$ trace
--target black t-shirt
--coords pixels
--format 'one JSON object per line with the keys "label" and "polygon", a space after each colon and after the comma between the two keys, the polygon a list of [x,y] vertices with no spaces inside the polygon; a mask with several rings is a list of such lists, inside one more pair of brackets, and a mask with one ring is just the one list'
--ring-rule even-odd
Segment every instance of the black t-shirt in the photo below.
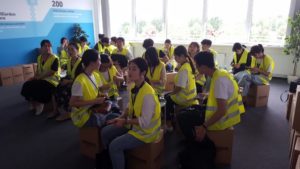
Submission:
{"label": "black t-shirt", "polygon": [[[245,67],[250,67],[251,65],[251,61],[252,61],[251,57],[252,57],[250,53],[248,53],[247,58],[247,59],[246,63],[240,64],[240,68],[236,69],[238,68],[233,68],[233,74],[235,74],[241,71],[243,71],[247,68]],[[241,57],[243,53],[239,54],[241,55],[237,55],[237,64],[241,58]],[[234,60],[232,60],[232,63],[234,63]]]}

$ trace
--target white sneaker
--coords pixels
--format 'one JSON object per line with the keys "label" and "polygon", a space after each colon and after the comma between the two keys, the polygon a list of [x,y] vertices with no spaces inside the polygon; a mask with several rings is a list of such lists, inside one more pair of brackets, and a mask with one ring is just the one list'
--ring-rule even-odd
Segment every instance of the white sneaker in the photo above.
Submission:
{"label": "white sneaker", "polygon": [[39,115],[43,112],[44,104],[40,104],[36,106],[36,111],[35,115]]}

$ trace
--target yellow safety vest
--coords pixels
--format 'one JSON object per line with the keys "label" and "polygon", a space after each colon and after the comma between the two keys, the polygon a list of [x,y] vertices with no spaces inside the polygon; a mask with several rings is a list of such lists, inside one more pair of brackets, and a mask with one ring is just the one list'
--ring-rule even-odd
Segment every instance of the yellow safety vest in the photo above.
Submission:
{"label": "yellow safety vest", "polygon": [[[41,74],[45,72],[52,71],[51,68],[52,65],[55,60],[55,59],[59,60],[57,56],[52,54],[46,61],[43,66],[42,63],[42,57],[43,56],[39,55],[37,60],[38,68],[38,74]],[[58,62],[58,71],[57,71],[51,76],[45,78],[42,80],[46,80],[47,81],[56,87],[57,86],[58,86],[60,78],[60,67]]]}
{"label": "yellow safety vest", "polygon": [[161,112],[160,103],[157,96],[156,95],[154,89],[146,82],[145,81],[143,85],[140,89],[135,98],[135,103],[134,103],[132,98],[133,98],[131,91],[130,94],[129,110],[128,117],[137,117],[135,118],[141,117],[142,113],[142,109],[144,102],[144,96],[151,94],[155,102],[155,111],[148,128],[142,128],[138,125],[132,125],[132,129],[127,132],[136,138],[146,143],[150,143],[153,142],[158,139],[159,135],[160,135],[161,119]]}
{"label": "yellow safety vest", "polygon": [[82,48],[80,44],[78,44],[77,43],[78,49],[79,47],[78,52],[81,57],[86,50],[90,49],[88,45],[86,45]]}
{"label": "yellow safety vest", "polygon": [[97,43],[98,47],[98,51],[101,55],[103,52],[103,48],[101,43],[99,42]]}
{"label": "yellow safety vest", "polygon": [[241,57],[240,58],[238,62],[237,61],[237,55],[235,51],[233,57],[234,63],[235,64],[246,64],[247,62],[247,58],[249,53],[248,50],[244,49],[244,50]]}
{"label": "yellow safety vest", "polygon": [[121,51],[120,52],[118,48],[117,48],[113,50],[112,53],[113,54],[119,54],[125,56],[127,56],[128,52],[128,49],[124,48],[123,47]]}
{"label": "yellow safety vest", "polygon": [[74,65],[73,66],[72,68],[71,63],[71,57],[68,61],[67,66],[67,75],[71,77],[72,80],[76,79],[75,78],[75,73],[77,68],[81,62],[81,58],[77,58],[77,59]]}
{"label": "yellow safety vest", "polygon": [[203,73],[199,80],[197,77],[198,73],[199,74],[198,70],[196,70],[196,76],[195,74],[196,79],[196,83],[197,83],[202,86],[204,86],[204,85],[206,81],[205,75]]}
{"label": "yellow safety vest", "polygon": [[[272,76],[274,68],[275,63],[274,62],[271,56],[267,55],[265,55],[262,62],[259,66],[259,70],[260,69],[267,72],[269,67],[271,66],[271,70],[269,76],[267,76],[260,74],[260,76],[259,76],[263,83],[264,84],[269,84],[269,82],[272,78]],[[258,66],[257,59],[256,60],[253,56],[252,61],[253,62],[255,67],[257,67]]]}
{"label": "yellow safety vest", "polygon": [[226,112],[224,116],[218,121],[208,127],[208,130],[223,130],[228,128],[240,122],[240,118],[241,110],[242,110],[239,105],[239,99],[238,86],[234,79],[233,80],[233,76],[228,73],[228,72],[224,70],[220,70],[216,69],[216,70],[213,74],[211,81],[206,109],[205,116],[206,120],[210,119],[218,109],[216,99],[214,95],[214,90],[215,82],[218,78],[222,77],[226,77],[227,78],[232,82],[234,89],[234,91],[231,97],[227,101],[226,108]]}
{"label": "yellow safety vest", "polygon": [[[165,64],[162,62],[160,62],[159,65],[154,68],[154,71],[152,75],[151,76],[150,68],[148,68],[147,74],[147,78],[151,81],[159,81],[161,79],[161,75],[162,69],[166,68],[165,67]],[[165,86],[163,85],[153,85],[152,87],[154,88],[157,94],[159,94],[163,93],[163,92],[165,88]]]}
{"label": "yellow safety vest", "polygon": [[67,53],[65,49],[62,49],[60,55],[60,65],[62,66],[67,64],[69,58]]}
{"label": "yellow safety vest", "polygon": [[108,91],[108,96],[110,97],[112,96],[117,97],[119,96],[118,91],[117,85],[115,83],[113,79],[116,75],[118,71],[115,66],[112,66],[112,67],[108,69],[109,76],[109,80],[106,80],[103,72],[97,71],[99,74],[100,78],[103,83],[103,85],[110,84],[111,86]]}
{"label": "yellow safety vest", "polygon": [[194,99],[196,97],[197,93],[196,88],[195,77],[193,73],[192,74],[192,69],[189,63],[187,62],[180,67],[180,68],[178,72],[175,76],[174,80],[175,84],[177,84],[179,79],[179,74],[180,72],[185,70],[187,71],[188,79],[187,86],[183,89],[180,90],[177,94],[171,95],[171,99],[177,104],[181,106],[188,106],[196,104],[198,104],[198,101]]}
{"label": "yellow safety vest", "polygon": [[[96,99],[99,93],[98,90],[98,86],[101,84],[99,75],[95,72],[93,72],[94,78],[95,76],[96,81],[97,89],[86,74],[82,73],[77,76],[74,83],[78,82],[79,83],[81,84],[83,95],[83,100],[85,101],[92,100]],[[82,127],[89,119],[92,112],[86,107],[82,107],[78,108],[73,108],[73,110],[71,114],[71,118],[73,122],[74,125],[78,127]]]}

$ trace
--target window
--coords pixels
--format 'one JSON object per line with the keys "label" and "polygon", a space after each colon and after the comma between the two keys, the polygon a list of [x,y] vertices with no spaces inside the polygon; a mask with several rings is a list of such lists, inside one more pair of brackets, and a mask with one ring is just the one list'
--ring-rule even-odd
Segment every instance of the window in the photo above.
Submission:
{"label": "window", "polygon": [[167,22],[168,20],[167,29],[167,37],[171,39],[171,40],[184,41],[189,41],[197,39],[199,40],[202,37],[203,33],[203,29],[202,25],[203,23],[202,18],[203,4],[203,0],[184,0],[186,1],[178,0],[170,0],[168,1],[167,10]]}
{"label": "window", "polygon": [[136,0],[136,39],[141,40],[142,40],[146,38],[161,39],[159,38],[165,37],[165,30],[163,16],[163,1],[161,0]]}
{"label": "window", "polygon": [[109,0],[110,12],[110,25],[111,35],[114,36],[122,36],[126,38],[128,38],[132,37],[134,32],[132,28],[132,1],[130,0]]}
{"label": "window", "polygon": [[288,14],[289,12],[290,1],[284,0],[276,0],[275,4],[274,1],[270,0],[254,0],[253,11],[253,15],[250,38],[250,42],[256,43],[273,44],[277,45],[284,44],[284,39],[286,34]]}
{"label": "window", "polygon": [[214,41],[218,41],[219,43],[238,42],[243,42],[247,41],[246,32],[246,16],[248,8],[248,0],[228,0],[224,1],[216,0],[208,0],[207,11],[207,16],[205,36],[210,39]]}
{"label": "window", "polygon": [[200,41],[205,38],[211,39],[214,44],[219,44],[239,42],[246,43],[260,43],[274,45],[283,45],[286,33],[289,8],[291,0],[276,0],[276,4],[271,0],[228,0],[224,1],[220,0],[131,0],[108,0],[110,7],[111,36],[122,36],[131,40],[136,40],[141,41],[146,38],[151,38],[158,42],[163,42],[167,37],[173,41],[188,43],[192,41]]}

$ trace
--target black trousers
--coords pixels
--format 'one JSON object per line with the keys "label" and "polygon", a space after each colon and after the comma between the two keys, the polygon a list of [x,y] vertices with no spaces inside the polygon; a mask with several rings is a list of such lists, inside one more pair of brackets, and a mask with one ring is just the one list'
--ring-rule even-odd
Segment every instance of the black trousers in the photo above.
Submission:
{"label": "black trousers", "polygon": [[177,105],[173,100],[172,100],[170,95],[165,95],[166,105],[166,119],[168,120],[172,120],[174,115],[174,106]]}

